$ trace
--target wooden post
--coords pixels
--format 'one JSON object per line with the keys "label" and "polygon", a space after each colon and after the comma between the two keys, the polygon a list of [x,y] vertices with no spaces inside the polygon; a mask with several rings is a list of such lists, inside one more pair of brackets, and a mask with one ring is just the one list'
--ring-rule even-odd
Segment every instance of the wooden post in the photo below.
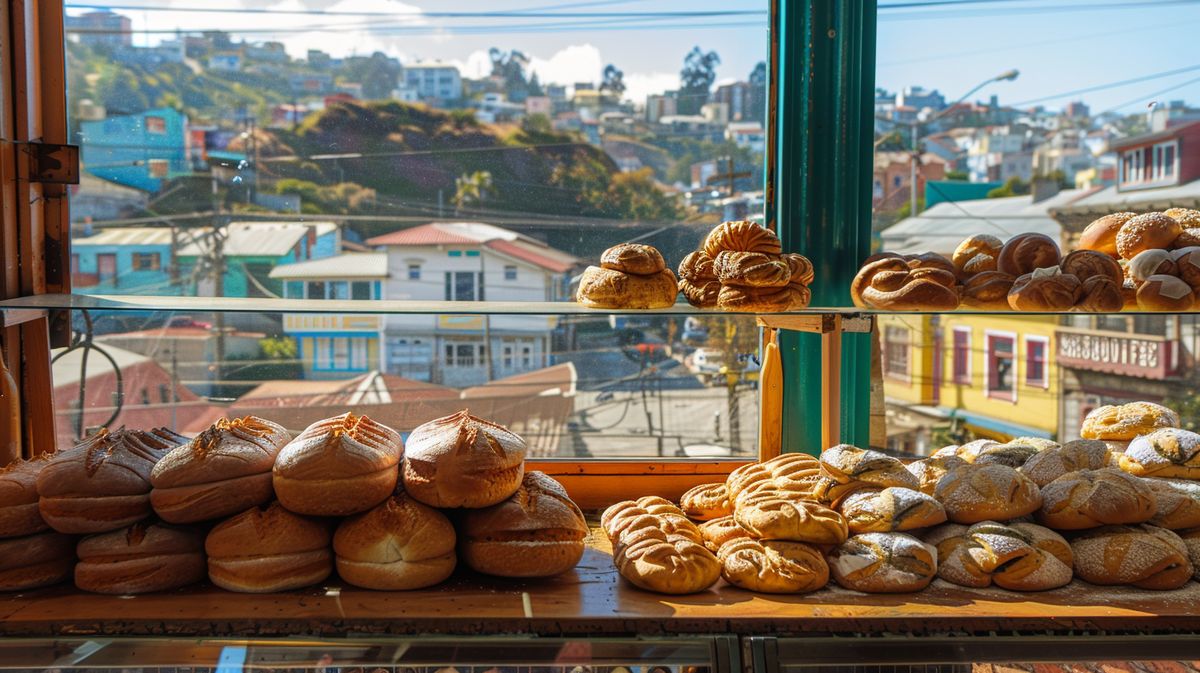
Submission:
{"label": "wooden post", "polygon": [[833,315],[833,330],[821,333],[821,432],[822,450],[841,443],[841,371],[842,349],[842,316]]}

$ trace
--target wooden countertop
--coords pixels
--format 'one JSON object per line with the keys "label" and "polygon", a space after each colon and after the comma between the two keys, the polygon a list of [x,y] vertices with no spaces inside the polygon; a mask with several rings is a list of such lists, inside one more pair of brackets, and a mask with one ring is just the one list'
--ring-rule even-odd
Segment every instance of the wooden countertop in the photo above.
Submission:
{"label": "wooden countertop", "polygon": [[448,582],[434,588],[408,592],[376,592],[331,583],[323,587],[281,594],[238,594],[203,585],[168,593],[121,597],[87,594],[63,587],[0,597],[0,636],[123,635],[255,636],[419,633],[583,635],[680,634],[690,633],[811,634],[881,632],[928,634],[953,632],[1105,630],[1174,631],[1200,629],[1200,585],[1194,582],[1172,593],[1094,586],[1079,582],[1051,592],[1025,594],[994,589],[970,590],[938,581],[919,594],[867,595],[835,588],[800,596],[755,594],[721,583],[704,593],[686,596],[667,596],[641,591],[624,582],[614,570],[604,536],[596,534],[577,569],[555,579],[516,581],[487,578],[461,570]]}

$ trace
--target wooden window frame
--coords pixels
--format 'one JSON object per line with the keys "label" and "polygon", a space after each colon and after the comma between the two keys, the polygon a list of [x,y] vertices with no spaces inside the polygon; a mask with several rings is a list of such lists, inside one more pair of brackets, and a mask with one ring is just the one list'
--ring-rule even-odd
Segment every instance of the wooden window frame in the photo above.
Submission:
{"label": "wooden window frame", "polygon": [[[952,330],[951,353],[951,380],[954,385],[970,386],[972,382],[973,369],[972,352],[973,329],[969,326],[954,326]],[[965,348],[966,354],[964,372],[960,375],[957,369],[957,361],[958,349],[956,340],[959,334],[965,334]]]}
{"label": "wooden window frame", "polygon": [[[1048,390],[1050,385],[1050,369],[1049,364],[1050,340],[1048,336],[1034,335],[1026,335],[1024,339],[1025,351],[1024,358],[1025,362],[1024,383],[1028,387]],[[1042,378],[1035,381],[1030,379],[1031,343],[1036,343],[1042,346],[1042,356],[1041,360],[1042,372]]]}
{"label": "wooden window frame", "polygon": [[[1020,379],[1020,354],[1018,350],[1019,339],[1015,332],[994,330],[984,330],[984,394],[987,399],[1011,403],[1015,405],[1018,401],[1018,383]],[[1012,357],[1011,388],[1006,391],[992,389],[992,367],[993,339],[1008,339],[1012,344],[1011,359]]]}

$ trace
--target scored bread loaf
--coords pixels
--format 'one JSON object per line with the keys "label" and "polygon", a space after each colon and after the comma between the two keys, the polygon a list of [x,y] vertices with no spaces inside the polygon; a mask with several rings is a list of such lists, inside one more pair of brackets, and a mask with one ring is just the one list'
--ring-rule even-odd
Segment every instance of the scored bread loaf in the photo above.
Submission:
{"label": "scored bread loaf", "polygon": [[22,537],[0,539],[0,592],[23,591],[62,583],[71,579],[76,561],[75,549],[76,538],[50,530]]}
{"label": "scored bread loaf", "polygon": [[338,573],[343,580],[358,587],[380,590],[411,590],[436,585],[451,576],[456,564],[456,535],[453,525],[443,513],[418,501],[398,489],[392,496],[369,511],[343,519],[332,538]]}
{"label": "scored bread loaf", "polygon": [[1096,470],[1083,470],[1069,473],[1056,479],[1042,489],[1043,503],[1037,515],[1038,522],[1057,530],[1078,530],[1114,524],[1133,524],[1149,520],[1156,513],[1156,503],[1153,491],[1143,480],[1115,468],[1104,468]]}
{"label": "scored bread loaf", "polygon": [[398,466],[403,450],[403,443],[398,432],[365,416],[348,413],[314,423],[280,450],[272,469],[272,482],[277,497],[283,506],[296,513],[317,516],[344,516],[368,510],[389,497],[395,488],[399,477]]}
{"label": "scored bread loaf", "polygon": [[680,498],[680,509],[690,518],[697,521],[706,521],[731,515],[733,510],[730,503],[728,487],[725,482],[698,485],[688,490]]}
{"label": "scored bread loaf", "polygon": [[258,417],[247,416],[235,419],[222,418],[190,441],[169,451],[153,468],[151,474],[151,504],[159,517],[170,523],[188,523],[225,517],[270,501],[273,495],[271,472],[277,454],[290,437],[282,426]]}
{"label": "scored bread loaf", "polygon": [[1110,465],[1111,452],[1107,444],[1101,441],[1081,439],[1068,442],[1060,447],[1048,449],[1034,454],[1017,470],[1042,487],[1068,473],[1080,470],[1097,470]]}
{"label": "scored bread loaf", "polygon": [[1194,574],[1194,578],[1200,580],[1200,528],[1180,532],[1179,534],[1188,552],[1189,559],[1193,567]]}
{"label": "scored bread loaf", "polygon": [[1001,464],[979,465],[969,464],[950,471],[937,484],[934,495],[943,504],[949,520],[956,523],[969,524],[991,520],[1001,522],[1031,514],[1042,505],[1042,497],[1036,483],[1012,468]]}
{"label": "scored bread loaf", "polygon": [[249,593],[267,593],[301,588],[321,582],[333,572],[330,525],[326,522],[309,519],[285,509],[277,500],[267,506],[251,508],[220,523],[209,532],[205,540],[208,575],[213,584],[230,591]]}
{"label": "scored bread loaf", "polygon": [[720,576],[721,566],[715,555],[704,546],[699,528],[686,517],[681,510],[662,498],[648,496],[635,501],[619,502],[606,509],[601,518],[601,525],[612,544],[614,563],[622,577],[637,587],[665,594],[688,594],[702,591],[712,586]]}
{"label": "scored bread loaf", "polygon": [[826,449],[819,457],[822,477],[816,490],[816,499],[835,506],[848,494],[863,488],[875,487],[882,488],[895,486],[917,490],[920,485],[916,477],[896,458],[874,450],[862,449],[846,443]]}
{"label": "scored bread loaf", "polygon": [[980,454],[988,449],[999,445],[1001,443],[988,439],[976,439],[961,445],[955,448],[955,454],[962,458],[968,463],[972,463]]}
{"label": "scored bread loaf", "polygon": [[1156,505],[1155,514],[1147,523],[1171,530],[1180,530],[1200,527],[1200,482],[1189,480],[1157,478],[1143,478],[1142,480],[1154,494]]}
{"label": "scored bread loaf", "polygon": [[1176,428],[1164,428],[1139,436],[1130,442],[1128,447],[1119,457],[1119,466],[1125,471],[1138,476],[1149,477],[1172,477],[1190,479],[1200,479],[1200,434]]}
{"label": "scored bread loaf", "polygon": [[770,487],[763,487],[744,497],[739,503],[734,514],[735,521],[755,538],[807,542],[817,544],[837,544],[845,540],[849,533],[846,519],[836,511],[820,503],[799,497],[792,492]]}
{"label": "scored bread loaf", "polygon": [[1178,535],[1165,529],[1146,524],[1130,526],[1107,526],[1086,531],[1071,540],[1076,576],[1090,583],[1102,585],[1120,585],[1129,584],[1143,589],[1164,590],[1179,588],[1193,576],[1193,569],[1185,543]]}
{"label": "scored bread loaf", "polygon": [[76,551],[79,560],[74,573],[76,586],[83,591],[107,594],[136,594],[171,590],[202,581],[206,576],[203,533],[196,528],[175,526],[152,521],[136,523],[126,528],[89,536],[79,541]]}
{"label": "scored bread loaf", "polygon": [[938,576],[942,579],[962,586],[982,588],[994,584],[1005,589],[1020,591],[1040,591],[1064,586],[1071,581],[1073,574],[1073,557],[1069,543],[1064,538],[1048,528],[1028,523],[1001,524],[991,520],[969,526],[949,524],[936,528],[923,537],[924,541],[936,545],[938,556]]}
{"label": "scored bread loaf", "polygon": [[734,539],[751,537],[749,533],[737,523],[733,516],[729,515],[704,522],[698,525],[703,543],[709,550],[715,553],[724,543]]}
{"label": "scored bread loaf", "polygon": [[417,427],[408,437],[403,466],[404,490],[415,499],[428,505],[443,508],[477,508],[490,506],[503,501],[516,492],[522,482],[526,443],[521,437],[502,426],[476,417],[464,410],[455,414],[434,420]]}
{"label": "scored bread loaf", "polygon": [[946,522],[946,512],[940,503],[930,495],[911,489],[899,487],[890,487],[883,489],[866,489],[852,493],[842,500],[838,510],[846,520],[851,534],[872,532],[909,531],[933,526]]}
{"label": "scored bread loaf", "polygon": [[666,268],[665,260],[657,249],[648,245],[632,243],[623,243],[609,248],[602,254],[600,267],[629,274],[645,276],[657,274]]}
{"label": "scored bread loaf", "polygon": [[821,478],[820,463],[815,457],[802,453],[786,453],[763,462],[744,465],[732,471],[726,481],[730,501],[735,510],[740,498],[759,488],[768,486],[794,493],[798,497],[815,497],[815,489]]}
{"label": "scored bread loaf", "polygon": [[838,585],[844,588],[869,593],[900,593],[920,591],[932,581],[937,572],[937,549],[908,534],[907,533],[866,533],[853,536],[834,549],[827,557],[831,574]]}
{"label": "scored bread loaf", "polygon": [[459,552],[464,562],[478,572],[505,577],[547,577],[563,573],[575,567],[583,555],[588,527],[583,515],[561,484],[542,472],[533,471],[525,473],[521,487],[505,501],[487,508],[468,510],[461,519]]}
{"label": "scored bread loaf", "polygon": [[1015,468],[1019,468],[1032,457],[1043,451],[1060,447],[1057,443],[1046,439],[1027,437],[1020,437],[1005,443],[987,446],[979,451],[972,462],[976,464],[1000,464]]}
{"label": "scored bread loaf", "polygon": [[1167,407],[1149,402],[1134,402],[1118,405],[1106,405],[1098,407],[1088,413],[1082,424],[1080,434],[1082,438],[1106,441],[1129,441],[1140,435],[1147,434],[1161,428],[1177,428],[1180,424],[1180,419],[1177,413]]}
{"label": "scored bread loaf", "polygon": [[818,590],[826,585],[829,579],[829,568],[819,549],[805,543],[773,540],[762,541],[750,538],[738,538],[727,542],[720,547],[717,556],[722,568],[721,575],[728,583],[747,590],[766,593],[806,593]]}
{"label": "scored bread loaf", "polygon": [[73,534],[97,533],[125,527],[154,514],[150,502],[150,475],[155,465],[171,450],[186,442],[186,438],[165,428],[142,431],[120,429],[112,431],[103,429],[71,448],[56,453],[48,460],[38,476],[39,509],[44,520],[58,532]]}
{"label": "scored bread loaf", "polygon": [[949,471],[968,463],[956,454],[952,453],[947,455],[933,455],[907,464],[906,469],[917,477],[919,486],[918,490],[924,494],[933,495],[938,481]]}
{"label": "scored bread loaf", "polygon": [[13,537],[23,537],[50,529],[39,511],[39,502],[36,484],[38,475],[47,463],[51,454],[45,454],[36,459],[16,461],[0,469],[0,538]]}

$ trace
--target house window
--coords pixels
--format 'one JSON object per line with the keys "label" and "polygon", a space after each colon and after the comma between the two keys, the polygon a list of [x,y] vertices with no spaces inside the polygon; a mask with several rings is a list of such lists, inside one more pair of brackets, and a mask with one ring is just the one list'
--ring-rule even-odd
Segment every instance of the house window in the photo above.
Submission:
{"label": "house window", "polygon": [[286,281],[284,288],[284,294],[285,298],[304,298],[304,281]]}
{"label": "house window", "polygon": [[326,283],[323,281],[311,281],[307,283],[307,293],[306,298],[311,299],[326,299]]}
{"label": "house window", "polygon": [[1029,336],[1026,340],[1026,385],[1041,388],[1048,388],[1048,371],[1047,362],[1048,338]]}
{"label": "house window", "polygon": [[144,120],[145,128],[148,133],[161,135],[166,133],[166,125],[165,118],[157,116],[147,116]]}
{"label": "house window", "polygon": [[504,279],[507,281],[513,281],[517,280],[517,267],[514,265],[506,265],[504,268]]}
{"label": "house window", "polygon": [[885,372],[888,376],[906,379],[909,377],[909,329],[896,326],[887,326],[885,330],[884,352],[885,364]]}
{"label": "house window", "polygon": [[446,367],[472,368],[484,360],[484,347],[482,343],[456,341],[445,344]]}
{"label": "house window", "polygon": [[352,369],[362,371],[368,369],[368,340],[364,337],[351,338],[351,358],[350,365]]}
{"label": "house window", "polygon": [[157,253],[132,253],[132,265],[134,270],[141,271],[145,271],[160,270],[161,256]]}
{"label": "house window", "polygon": [[[469,301],[482,300],[482,274],[474,272],[445,272],[445,301]],[[477,294],[477,277],[480,282]]]}
{"label": "house window", "polygon": [[409,280],[421,280],[421,265],[417,264],[409,264],[407,267],[407,276]]}
{"label": "house window", "polygon": [[345,337],[336,337],[332,339],[333,353],[332,352],[333,368],[343,370],[349,368],[351,347],[349,338]]}
{"label": "house window", "polygon": [[1016,399],[1015,388],[1016,373],[1015,368],[1015,337],[1010,335],[987,334],[987,393],[988,397],[1013,401]]}
{"label": "house window", "polygon": [[970,385],[971,381],[971,355],[970,351],[971,341],[971,329],[967,327],[956,327],[953,332],[952,373],[952,381],[957,384]]}
{"label": "house window", "polygon": [[159,390],[159,394],[160,402],[164,404],[168,403],[172,401],[171,396],[171,389],[169,385],[165,384],[159,384],[158,388]]}
{"label": "house window", "polygon": [[349,284],[345,281],[337,281],[329,283],[329,298],[334,299],[349,299]]}
{"label": "house window", "polygon": [[529,369],[533,366],[532,349],[530,345],[524,345],[521,350],[522,366],[527,369]]}
{"label": "house window", "polygon": [[372,281],[356,281],[351,284],[351,298],[355,300],[366,300],[373,299],[372,292]]}
{"label": "house window", "polygon": [[314,369],[321,370],[328,370],[332,368],[332,356],[333,350],[332,343],[332,339],[328,337],[319,337],[315,339],[314,354]]}

